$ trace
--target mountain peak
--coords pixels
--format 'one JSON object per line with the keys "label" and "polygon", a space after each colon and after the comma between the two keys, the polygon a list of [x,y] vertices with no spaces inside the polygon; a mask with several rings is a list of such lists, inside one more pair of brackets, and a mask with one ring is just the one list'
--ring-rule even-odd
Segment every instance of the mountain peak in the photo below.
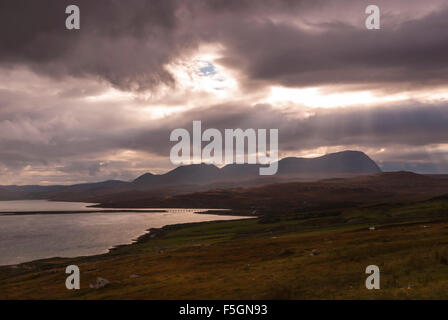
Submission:
{"label": "mountain peak", "polygon": [[297,158],[293,157],[285,158],[279,161],[279,173],[284,174],[313,173],[339,173],[362,174],[380,173],[382,171],[375,162],[363,152],[359,151],[348,150],[335,153],[326,154],[326,155],[315,158]]}
{"label": "mountain peak", "polygon": [[133,181],[134,183],[138,183],[146,180],[151,178],[155,176],[154,174],[147,172],[149,173],[146,173],[140,176]]}

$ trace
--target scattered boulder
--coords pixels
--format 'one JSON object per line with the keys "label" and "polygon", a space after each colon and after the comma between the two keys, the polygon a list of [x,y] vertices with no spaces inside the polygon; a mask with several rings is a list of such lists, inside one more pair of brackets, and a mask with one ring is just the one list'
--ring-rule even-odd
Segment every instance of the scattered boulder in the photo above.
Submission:
{"label": "scattered boulder", "polygon": [[95,284],[89,284],[90,288],[94,289],[98,289],[102,288],[106,286],[111,282],[107,280],[107,279],[99,277],[97,277],[96,282]]}
{"label": "scattered boulder", "polygon": [[310,256],[314,256],[319,254],[319,251],[317,249],[313,249],[310,254]]}
{"label": "scattered boulder", "polygon": [[141,276],[136,274],[132,274],[131,276],[130,274],[130,278],[133,279],[140,278]]}

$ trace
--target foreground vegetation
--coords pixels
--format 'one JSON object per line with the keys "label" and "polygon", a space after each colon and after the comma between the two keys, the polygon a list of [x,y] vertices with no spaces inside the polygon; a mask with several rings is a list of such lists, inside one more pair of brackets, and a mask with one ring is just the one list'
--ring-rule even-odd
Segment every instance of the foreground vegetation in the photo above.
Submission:
{"label": "foreground vegetation", "polygon": [[[374,204],[335,210],[330,209],[267,215],[257,219],[170,226],[153,235],[145,235],[135,244],[118,248],[105,255],[67,259],[57,258],[0,268],[0,299],[7,299],[372,299],[448,299],[448,200],[442,197],[422,201],[399,203]],[[65,288],[65,267],[72,263],[81,268],[81,290],[70,291]],[[365,286],[365,268],[370,264],[379,265],[381,272],[381,290],[367,290]],[[97,277],[108,279],[111,283],[102,289],[89,289],[89,283],[94,283]],[[376,230],[368,230],[373,224]]]}

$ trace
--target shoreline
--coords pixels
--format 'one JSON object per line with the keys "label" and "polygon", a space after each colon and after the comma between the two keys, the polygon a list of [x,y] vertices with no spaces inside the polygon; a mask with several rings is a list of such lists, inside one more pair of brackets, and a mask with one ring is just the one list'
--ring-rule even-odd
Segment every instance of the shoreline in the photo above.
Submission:
{"label": "shoreline", "polygon": [[[67,257],[55,256],[46,258],[42,258],[19,263],[4,265],[0,265],[0,270],[5,269],[17,269],[23,266],[24,268],[28,264],[35,264],[44,261],[50,261],[58,259],[69,259],[76,260],[88,258],[89,259],[98,259],[103,256],[112,254],[121,249],[128,247],[129,249],[133,246],[141,244],[151,240],[158,239],[169,231],[208,224],[232,221],[239,221],[258,218],[254,216],[253,217],[227,214],[222,214],[208,213],[208,211],[202,212],[194,212],[194,214],[209,214],[219,216],[224,216],[241,217],[240,219],[224,220],[217,220],[168,224],[158,228],[151,228],[147,229],[138,237],[130,240],[130,243],[120,244],[105,249],[103,253],[98,253],[91,255],[80,255],[72,257]],[[88,214],[102,212],[100,213],[121,212],[139,212],[148,213],[169,212],[166,210],[121,210],[119,211],[115,210],[107,211],[98,211],[78,212],[80,213],[86,213]],[[13,216],[28,215],[27,213],[19,214],[4,214],[0,213],[0,216]],[[47,214],[48,213],[33,212],[29,215]],[[70,212],[65,214],[78,214]],[[54,213],[57,214],[63,214],[65,213]]]}
{"label": "shoreline", "polygon": [[[55,215],[78,214],[107,213],[167,213],[170,209],[175,210],[181,210],[185,209],[194,210],[204,210],[196,208],[194,209],[187,208],[183,208],[145,209],[146,208],[136,209],[130,208],[120,209],[116,209],[94,210],[84,210],[44,211],[20,211],[0,212],[0,216],[12,216],[35,215]],[[258,215],[245,212],[239,212],[232,209],[212,209],[204,211],[193,211],[194,214],[205,214],[221,216],[233,216],[240,217],[238,216],[251,217],[258,217]]]}
{"label": "shoreline", "polygon": [[6,212],[0,212],[0,216],[9,216],[30,215],[55,215],[76,214],[80,214],[103,213],[160,213],[167,212],[167,210],[139,210],[125,209],[123,210],[84,210],[62,211],[20,211],[14,212],[16,211]]}

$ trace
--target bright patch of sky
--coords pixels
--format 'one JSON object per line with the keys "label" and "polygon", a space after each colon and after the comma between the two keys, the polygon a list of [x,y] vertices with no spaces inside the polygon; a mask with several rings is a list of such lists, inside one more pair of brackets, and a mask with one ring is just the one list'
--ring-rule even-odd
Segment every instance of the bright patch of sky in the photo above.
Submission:
{"label": "bright patch of sky", "polygon": [[204,61],[205,66],[201,68],[200,69],[200,70],[204,76],[212,76],[216,74],[215,68],[214,65],[208,62]]}
{"label": "bright patch of sky", "polygon": [[367,90],[361,91],[355,91],[335,92],[329,88],[324,87],[302,88],[290,88],[273,86],[268,96],[264,102],[271,104],[276,107],[289,107],[292,105],[300,105],[312,108],[332,108],[363,105],[378,105],[389,102],[394,102],[410,100],[425,102],[446,101],[448,97],[445,90],[438,89],[407,92],[402,92],[394,94],[383,94],[377,91],[371,91]]}

